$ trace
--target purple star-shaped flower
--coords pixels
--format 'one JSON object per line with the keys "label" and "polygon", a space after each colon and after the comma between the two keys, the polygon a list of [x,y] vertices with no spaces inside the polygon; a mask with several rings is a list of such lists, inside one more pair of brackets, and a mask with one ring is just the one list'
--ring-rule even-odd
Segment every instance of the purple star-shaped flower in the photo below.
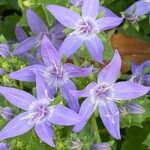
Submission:
{"label": "purple star-shaped flower", "polygon": [[137,22],[139,20],[139,16],[141,16],[149,13],[150,11],[150,6],[149,2],[146,2],[146,0],[144,1],[145,0],[141,0],[137,2],[136,2],[133,4],[128,8],[124,11],[124,16],[129,22],[133,24]]}
{"label": "purple star-shaped flower", "polygon": [[62,105],[49,106],[49,104],[51,100],[48,96],[47,94],[47,90],[45,84],[43,80],[40,76],[36,76],[36,80],[37,94],[37,98],[36,98],[30,94],[24,91],[13,88],[5,87],[0,86],[0,94],[1,94],[12,104],[19,108],[24,110],[25,111],[18,115],[7,124],[0,132],[0,140],[2,140],[20,135],[24,134],[30,130],[34,127],[35,131],[40,139],[49,145],[53,147],[55,146],[53,142],[53,134],[52,124],[63,125],[67,126],[74,125],[81,122],[82,118],[74,111]]}
{"label": "purple star-shaped flower", "polygon": [[122,23],[123,18],[115,17],[105,17],[98,19],[96,19],[98,15],[99,11],[99,0],[87,0],[83,2],[82,9],[82,18],[80,15],[73,11],[69,9],[60,6],[54,5],[48,5],[47,8],[56,19],[65,26],[75,31],[68,35],[67,37],[62,44],[59,50],[59,52],[62,56],[62,54],[66,54],[68,57],[75,53],[81,46],[84,42],[89,52],[94,59],[99,62],[102,63],[103,45],[102,41],[99,38],[97,34],[100,32],[113,28],[117,26]]}
{"label": "purple star-shaped flower", "polygon": [[[65,34],[63,32],[64,27],[59,23],[57,22],[49,31],[46,25],[36,13],[35,13],[30,9],[28,9],[27,12],[27,19],[29,26],[31,30],[34,34],[33,36],[24,38],[26,35],[23,30],[22,31],[19,27],[17,28],[16,29],[16,34],[18,41],[22,42],[17,46],[15,53],[14,51],[14,54],[17,55],[27,52],[33,48],[37,48],[40,49],[40,47],[41,41],[44,35],[47,35],[51,40],[56,48],[58,48],[62,42],[63,38],[65,38]],[[39,51],[41,50],[37,50]]]}
{"label": "purple star-shaped flower", "polygon": [[114,138],[119,139],[121,138],[120,133],[120,127],[119,122],[120,124],[119,118],[120,120],[119,112],[116,104],[115,101],[134,99],[144,95],[148,92],[149,88],[144,86],[127,81],[115,83],[116,80],[119,74],[121,66],[121,59],[119,54],[116,50],[114,57],[110,63],[103,69],[100,72],[98,76],[98,83],[93,82],[88,85],[84,90],[80,91],[71,91],[74,96],[83,97],[87,97],[87,98],[82,104],[80,109],[79,114],[84,117],[87,118],[87,121],[80,123],[82,124],[75,125],[74,130],[76,132],[80,131],[84,126],[97,107],[98,107],[100,116],[102,120],[103,123],[108,131]]}
{"label": "purple star-shaped flower", "polygon": [[132,70],[132,75],[129,80],[135,83],[137,83],[145,85],[150,85],[150,72],[145,74],[143,74],[144,67],[145,68],[149,66],[150,66],[150,60],[148,60],[146,61],[140,65],[138,65],[134,63],[132,63],[132,67],[131,72]]}
{"label": "purple star-shaped flower", "polygon": [[35,81],[35,75],[37,72],[43,77],[48,88],[49,94],[53,97],[57,90],[57,88],[59,88],[61,93],[66,100],[70,108],[74,109],[76,111],[80,110],[79,109],[78,99],[70,94],[69,89],[76,89],[76,87],[72,81],[68,78],[79,77],[87,76],[92,72],[93,68],[94,67],[84,68],[82,69],[78,67],[73,65],[74,64],[67,63],[63,65],[61,62],[61,58],[58,54],[58,53],[47,37],[48,36],[44,36],[42,42],[41,49],[41,53],[43,58],[44,64],[42,65],[33,65],[15,72],[12,72],[9,76],[14,79],[23,81],[27,81],[31,82]]}

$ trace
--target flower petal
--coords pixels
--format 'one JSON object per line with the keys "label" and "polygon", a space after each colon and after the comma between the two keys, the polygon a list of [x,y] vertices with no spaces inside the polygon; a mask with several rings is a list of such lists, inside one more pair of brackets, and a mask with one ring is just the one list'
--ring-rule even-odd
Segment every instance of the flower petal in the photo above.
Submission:
{"label": "flower petal", "polygon": [[40,100],[45,98],[48,99],[49,98],[48,95],[48,90],[45,82],[43,78],[42,79],[42,75],[41,77],[40,75],[36,73],[36,83],[37,95],[37,99]]}
{"label": "flower petal", "polygon": [[96,21],[99,27],[99,30],[102,31],[108,30],[120,25],[122,23],[123,19],[124,18],[116,17],[105,17],[101,18]]}
{"label": "flower petal", "polygon": [[35,81],[35,72],[34,74],[33,70],[41,71],[45,69],[44,65],[32,65],[30,66],[17,71],[15,71],[9,74],[9,77],[16,80],[23,81],[31,82]]}
{"label": "flower petal", "polygon": [[145,0],[141,0],[137,2],[136,2],[128,8],[127,8],[125,12],[132,13],[132,12],[134,9],[135,7],[136,9],[135,14],[138,16],[144,15],[150,12],[150,9],[148,5],[148,2],[143,1]]}
{"label": "flower petal", "polygon": [[15,32],[16,37],[18,41],[18,42],[22,42],[23,41],[27,38],[28,38],[28,36],[21,27],[22,26],[16,25]]}
{"label": "flower petal", "polygon": [[125,100],[134,99],[142,96],[146,94],[150,89],[149,87],[146,87],[139,84],[133,83],[129,81],[125,81],[123,82],[119,82],[115,84],[111,87],[112,97],[114,99],[121,100]]}
{"label": "flower petal", "polygon": [[70,93],[75,97],[89,97],[90,95],[90,90],[96,86],[97,84],[98,83],[92,82],[84,89],[79,91],[75,90],[70,90]]}
{"label": "flower petal", "polygon": [[17,89],[13,88],[5,87],[0,86],[0,94],[1,94],[11,103],[17,107],[25,110],[29,110],[28,109],[32,102],[36,101],[36,98],[34,97],[30,94],[24,91]]}
{"label": "flower petal", "polygon": [[114,14],[111,10],[103,6],[99,6],[99,10],[100,14],[102,11],[104,13],[104,17],[118,17],[118,16]]}
{"label": "flower petal", "polygon": [[118,51],[115,51],[114,57],[113,58],[109,64],[104,68],[101,70],[98,76],[98,83],[106,83],[111,84],[115,82],[120,72],[121,66],[121,58]]}
{"label": "flower petal", "polygon": [[22,54],[29,51],[30,50],[35,47],[40,43],[40,41],[39,37],[31,36],[33,37],[30,37],[21,42],[17,47],[15,52],[12,54],[17,55]]}
{"label": "flower petal", "polygon": [[91,74],[93,69],[93,66],[92,66],[88,68],[81,68],[72,64],[68,63],[66,63],[66,65],[65,63],[63,67],[64,71],[65,72],[68,74],[66,75],[70,77],[68,78],[78,77],[82,77],[87,76]]}
{"label": "flower petal", "polygon": [[59,55],[58,54],[58,53],[55,48],[50,41],[46,35],[45,35],[42,40],[41,52],[43,59],[44,63],[48,66],[55,63],[56,64],[60,64],[61,59]]}
{"label": "flower petal", "polygon": [[99,106],[99,110],[100,116],[103,122],[103,123],[110,134],[116,139],[121,139],[120,130],[120,118],[118,109],[115,103],[112,101],[105,100],[105,101],[100,102]]}
{"label": "flower petal", "polygon": [[11,52],[10,53],[9,46],[6,44],[0,44],[0,57],[1,55],[4,59],[5,58],[9,56]]}
{"label": "flower petal", "polygon": [[55,145],[53,141],[53,137],[54,135],[53,130],[51,125],[48,121],[44,121],[46,122],[43,122],[39,124],[38,123],[35,127],[35,130],[40,139],[49,145],[53,147],[55,147]]}
{"label": "flower petal", "polygon": [[78,98],[73,96],[70,92],[69,90],[76,90],[75,84],[70,80],[68,79],[64,81],[65,82],[60,83],[59,88],[63,97],[66,99],[68,106],[74,110],[74,111],[78,112],[79,111],[79,107]]}
{"label": "flower petal", "polygon": [[85,0],[83,1],[82,10],[82,16],[84,17],[88,17],[94,19],[96,19],[98,15],[99,11],[99,0]]}
{"label": "flower petal", "polygon": [[83,117],[84,119],[85,117],[85,121],[84,121],[80,123],[75,125],[73,129],[74,132],[78,132],[82,130],[82,129],[85,125],[95,110],[97,106],[95,103],[91,102],[89,98],[88,98],[82,103],[79,113],[79,115]]}
{"label": "flower petal", "polygon": [[144,85],[149,85],[150,87],[150,73],[145,75],[144,74],[143,79]]}
{"label": "flower petal", "polygon": [[2,141],[0,144],[0,149],[3,150],[8,150],[8,146],[4,143]]}
{"label": "flower petal", "polygon": [[20,135],[21,135],[27,132],[33,128],[34,124],[29,124],[27,119],[23,119],[27,114],[27,112],[23,113],[21,113],[21,114],[17,116],[8,123],[0,132],[0,140],[2,140],[13,137]]}
{"label": "flower petal", "polygon": [[50,12],[60,23],[69,28],[74,29],[76,28],[76,25],[77,21],[81,19],[80,15],[73,11],[67,8],[61,6],[53,5],[48,5],[47,8]]}
{"label": "flower petal", "polygon": [[5,74],[5,70],[1,68],[0,69],[0,76],[4,74]]}
{"label": "flower petal", "polygon": [[48,119],[51,123],[58,125],[63,125],[68,126],[77,124],[83,121],[83,118],[81,116],[71,109],[68,108],[62,105],[58,105],[54,106],[51,106],[50,108],[51,114]]}
{"label": "flower petal", "polygon": [[72,34],[69,34],[63,42],[59,50],[59,54],[61,55],[66,54],[68,58],[69,57],[72,55],[80,48],[84,41],[80,38],[74,33],[70,33]]}
{"label": "flower petal", "polygon": [[99,37],[96,35],[90,37],[87,39],[86,39],[85,43],[88,50],[91,55],[97,62],[102,63],[103,63],[102,57],[104,46],[103,48],[103,44]]}
{"label": "flower petal", "polygon": [[27,12],[27,18],[29,26],[33,33],[37,34],[44,33],[48,32],[47,26],[46,25],[39,16],[30,9],[28,9]]}

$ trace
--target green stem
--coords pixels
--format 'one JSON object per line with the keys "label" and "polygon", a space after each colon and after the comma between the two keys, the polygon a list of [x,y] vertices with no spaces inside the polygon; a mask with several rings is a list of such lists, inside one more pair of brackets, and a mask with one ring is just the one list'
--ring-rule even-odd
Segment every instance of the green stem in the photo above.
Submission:
{"label": "green stem", "polygon": [[97,143],[101,143],[101,137],[100,136],[98,127],[97,122],[95,117],[93,116],[91,120],[92,127],[94,131],[94,135],[96,142]]}

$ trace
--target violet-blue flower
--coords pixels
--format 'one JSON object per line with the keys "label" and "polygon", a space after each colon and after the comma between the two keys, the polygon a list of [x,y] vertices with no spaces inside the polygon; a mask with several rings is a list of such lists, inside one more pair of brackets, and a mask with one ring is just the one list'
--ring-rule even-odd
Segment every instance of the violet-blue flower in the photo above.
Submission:
{"label": "violet-blue flower", "polygon": [[10,120],[14,117],[12,109],[9,107],[0,107],[0,114],[4,119],[9,120]]}
{"label": "violet-blue flower", "polygon": [[1,142],[0,145],[0,150],[8,150],[8,147],[5,143]]}
{"label": "violet-blue flower", "polygon": [[42,65],[33,65],[20,70],[15,72],[12,72],[9,76],[14,79],[23,81],[27,81],[31,82],[35,81],[35,73],[37,72],[43,77],[48,88],[49,94],[53,97],[57,90],[57,88],[59,88],[61,93],[65,99],[66,99],[69,106],[71,108],[77,111],[79,110],[79,108],[78,99],[70,94],[69,89],[71,89],[75,90],[76,88],[75,84],[69,79],[75,77],[80,77],[87,76],[92,72],[93,68],[92,66],[88,68],[82,68],[82,69],[72,64],[68,63],[67,63],[63,65],[61,62],[61,57],[59,56],[57,51],[51,43],[47,36],[44,36],[42,42],[41,49],[41,53],[43,58],[44,64]]}
{"label": "violet-blue flower", "polygon": [[139,20],[139,17],[149,13],[150,11],[150,7],[148,2],[145,1],[147,0],[143,1],[145,0],[141,0],[137,2],[136,2],[133,4],[128,8],[124,11],[124,15],[125,19],[127,19],[130,23],[134,24],[135,23]]}
{"label": "violet-blue flower", "polygon": [[49,30],[48,29],[46,25],[39,16],[30,9],[28,9],[27,12],[27,19],[29,26],[31,30],[34,34],[33,36],[29,37],[28,37],[22,41],[21,40],[24,38],[20,37],[24,34],[25,36],[25,33],[18,28],[16,30],[17,39],[21,42],[17,47],[15,52],[13,53],[16,55],[18,55],[27,52],[33,48],[40,48],[41,41],[44,35],[47,35],[52,41],[54,45],[54,46],[59,47],[62,42],[62,38],[66,37],[65,36],[65,34],[63,32],[63,26],[59,23],[58,23],[53,27]]}
{"label": "violet-blue flower", "polygon": [[41,140],[53,147],[55,146],[53,142],[53,138],[54,132],[53,134],[52,124],[63,125],[67,126],[74,125],[81,122],[82,118],[74,111],[62,105],[49,106],[51,100],[48,96],[47,94],[47,90],[44,82],[40,75],[37,75],[36,78],[37,98],[36,98],[30,94],[24,91],[13,88],[5,87],[0,86],[0,94],[1,94],[12,104],[19,108],[24,110],[25,111],[18,115],[7,124],[0,132],[0,140],[2,140],[20,135],[24,134],[30,130],[34,127],[35,131]]}
{"label": "violet-blue flower", "polygon": [[98,83],[93,82],[88,85],[84,90],[78,91],[72,91],[73,96],[83,97],[87,97],[85,101],[82,104],[80,109],[79,114],[84,117],[88,120],[78,125],[75,125],[74,130],[76,132],[80,131],[85,125],[90,117],[96,109],[98,106],[100,116],[104,125],[108,131],[115,139],[119,139],[121,138],[120,133],[120,121],[119,112],[117,106],[115,102],[122,100],[124,101],[125,100],[134,99],[144,95],[148,92],[149,88],[147,87],[141,86],[143,85],[133,83],[129,81],[125,81],[116,83],[115,82],[119,74],[121,66],[121,59],[119,54],[118,51],[115,51],[115,54],[112,60],[106,67],[102,69],[98,75]]}
{"label": "violet-blue flower", "polygon": [[85,44],[91,56],[97,61],[101,63],[102,63],[103,45],[102,41],[100,39],[97,34],[100,32],[113,28],[121,24],[123,18],[115,17],[104,17],[97,19],[96,19],[99,13],[99,0],[85,0],[87,1],[83,1],[82,10],[82,18],[80,15],[73,11],[69,9],[60,6],[54,5],[48,5],[47,8],[56,19],[65,26],[75,31],[74,32],[70,33],[64,41],[61,46],[59,50],[60,55],[65,54],[69,57],[70,56],[76,52],[82,45],[85,41]]}
{"label": "violet-blue flower", "polygon": [[134,63],[132,63],[132,69],[131,67],[132,75],[129,80],[135,83],[137,83],[145,85],[149,85],[150,87],[150,70],[148,73],[144,74],[143,73],[143,72],[146,67],[150,67],[150,60],[148,60],[146,61],[140,65],[138,65]]}
{"label": "violet-blue flower", "polygon": [[111,150],[110,145],[107,143],[102,143],[100,144],[94,144],[92,148],[92,150]]}

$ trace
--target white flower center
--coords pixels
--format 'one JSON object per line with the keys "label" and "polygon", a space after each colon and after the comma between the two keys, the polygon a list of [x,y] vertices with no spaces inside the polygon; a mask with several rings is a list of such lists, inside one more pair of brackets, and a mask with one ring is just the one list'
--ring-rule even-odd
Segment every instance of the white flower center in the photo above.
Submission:
{"label": "white flower center", "polygon": [[86,37],[91,36],[96,33],[96,35],[99,31],[98,25],[97,25],[96,21],[90,18],[85,18],[81,20],[77,23],[77,28],[76,33],[77,35],[82,37],[83,38],[88,38]]}

